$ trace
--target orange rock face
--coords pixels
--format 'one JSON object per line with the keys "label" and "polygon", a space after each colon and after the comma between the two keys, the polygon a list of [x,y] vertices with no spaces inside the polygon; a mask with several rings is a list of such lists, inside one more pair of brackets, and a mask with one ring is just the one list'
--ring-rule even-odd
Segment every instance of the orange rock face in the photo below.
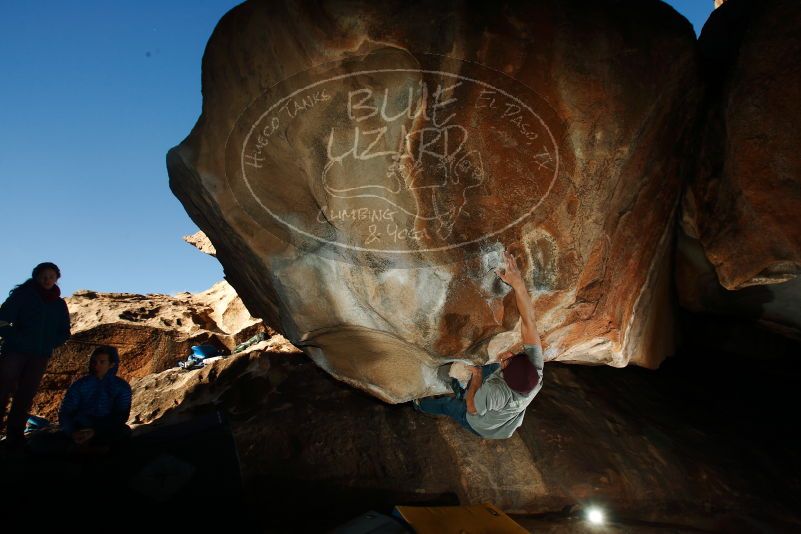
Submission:
{"label": "orange rock face", "polygon": [[237,354],[211,361],[199,369],[188,371],[178,368],[172,368],[158,373],[154,373],[132,381],[133,397],[129,425],[149,424],[158,421],[162,423],[201,407],[206,408],[211,405],[225,404],[229,414],[237,416],[239,410],[248,411],[258,407],[271,388],[271,382],[268,377],[270,366],[269,355],[302,353],[277,333],[268,340],[262,341]]}
{"label": "orange rock face", "polygon": [[520,342],[514,297],[493,272],[505,247],[516,254],[537,310],[548,359],[586,363],[656,366],[672,349],[668,254],[679,191],[679,165],[698,94],[693,28],[666,5],[653,1],[623,6],[578,2],[491,3],[478,7],[429,1],[410,10],[404,3],[245,3],[224,16],[208,43],[203,66],[203,115],[189,137],[167,154],[171,188],[213,245],[231,283],[251,309],[334,376],[392,403],[444,390],[436,369],[454,359],[481,363]]}

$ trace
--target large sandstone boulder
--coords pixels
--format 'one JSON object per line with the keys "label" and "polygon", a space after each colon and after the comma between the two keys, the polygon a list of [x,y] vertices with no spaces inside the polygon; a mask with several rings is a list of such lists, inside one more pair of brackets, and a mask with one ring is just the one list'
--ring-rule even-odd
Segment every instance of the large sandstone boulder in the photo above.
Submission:
{"label": "large sandstone boulder", "polygon": [[526,3],[405,2],[247,2],[223,17],[209,41],[203,60],[203,112],[191,134],[167,155],[171,188],[212,244],[229,280],[253,312],[280,331],[328,372],[387,401],[396,402],[442,391],[437,368],[454,359],[482,362],[520,341],[514,298],[493,273],[504,246],[515,253],[535,302],[548,359],[592,364],[655,366],[672,351],[669,252],[688,125],[694,117],[698,91],[694,33],[688,22],[662,2],[591,2],[544,0]]}
{"label": "large sandstone boulder", "polygon": [[801,54],[801,4],[792,0],[729,0],[712,14],[699,39],[709,88],[698,169],[683,198],[682,225],[684,236],[680,242],[677,275],[681,303],[691,310],[735,314],[759,319],[774,329],[801,339],[801,280],[801,224],[797,223],[801,208],[801,103],[801,71],[798,67]]}
{"label": "large sandstone boulder", "polygon": [[84,290],[76,292],[66,300],[70,311],[72,336],[66,344],[55,351],[34,403],[33,413],[54,419],[67,387],[77,378],[87,372],[88,356],[97,345],[111,345],[119,349],[121,361],[118,375],[130,381],[173,367],[191,353],[191,345],[214,344],[223,352],[229,352],[238,344],[259,332],[268,330],[261,320],[252,317],[228,282],[221,281],[206,291],[197,294],[181,293],[174,296],[153,294],[102,293]]}

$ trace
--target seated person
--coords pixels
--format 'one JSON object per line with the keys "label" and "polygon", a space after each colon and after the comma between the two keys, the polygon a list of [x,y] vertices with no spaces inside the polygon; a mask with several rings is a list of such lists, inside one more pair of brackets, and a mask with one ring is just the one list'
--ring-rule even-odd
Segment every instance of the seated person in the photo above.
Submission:
{"label": "seated person", "polygon": [[75,382],[70,386],[60,407],[59,420],[61,430],[79,449],[91,446],[102,449],[113,447],[130,436],[130,429],[126,424],[131,408],[132,393],[130,385],[124,380],[116,376],[119,364],[119,355],[114,347],[102,346],[95,349],[90,357],[88,374]]}

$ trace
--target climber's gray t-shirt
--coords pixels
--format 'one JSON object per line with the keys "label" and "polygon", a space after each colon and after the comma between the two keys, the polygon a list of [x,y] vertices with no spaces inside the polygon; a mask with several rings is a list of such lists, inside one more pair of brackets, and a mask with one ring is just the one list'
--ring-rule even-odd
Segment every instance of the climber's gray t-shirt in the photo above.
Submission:
{"label": "climber's gray t-shirt", "polygon": [[525,395],[520,394],[509,387],[503,378],[501,369],[496,370],[486,379],[478,390],[474,398],[474,403],[477,411],[475,415],[467,413],[466,418],[471,427],[482,437],[490,439],[502,439],[511,437],[513,433],[523,422],[525,410],[542,387],[544,362],[542,349],[540,345],[531,345],[525,344],[523,350],[537,370],[539,381],[532,391]]}

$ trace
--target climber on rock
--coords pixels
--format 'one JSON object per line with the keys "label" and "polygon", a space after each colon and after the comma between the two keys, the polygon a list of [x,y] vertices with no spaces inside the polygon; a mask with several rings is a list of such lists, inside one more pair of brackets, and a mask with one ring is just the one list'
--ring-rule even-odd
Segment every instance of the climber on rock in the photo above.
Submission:
{"label": "climber on rock", "polygon": [[518,353],[506,352],[500,355],[497,363],[480,367],[470,366],[471,378],[465,392],[456,387],[456,397],[429,397],[413,401],[415,408],[425,413],[450,416],[471,432],[487,439],[508,439],[522,423],[526,409],[542,387],[544,361],[541,342],[536,326],[535,311],[515,259],[509,252],[504,252],[504,264],[496,269],[496,274],[513,289],[520,316],[523,351]]}

